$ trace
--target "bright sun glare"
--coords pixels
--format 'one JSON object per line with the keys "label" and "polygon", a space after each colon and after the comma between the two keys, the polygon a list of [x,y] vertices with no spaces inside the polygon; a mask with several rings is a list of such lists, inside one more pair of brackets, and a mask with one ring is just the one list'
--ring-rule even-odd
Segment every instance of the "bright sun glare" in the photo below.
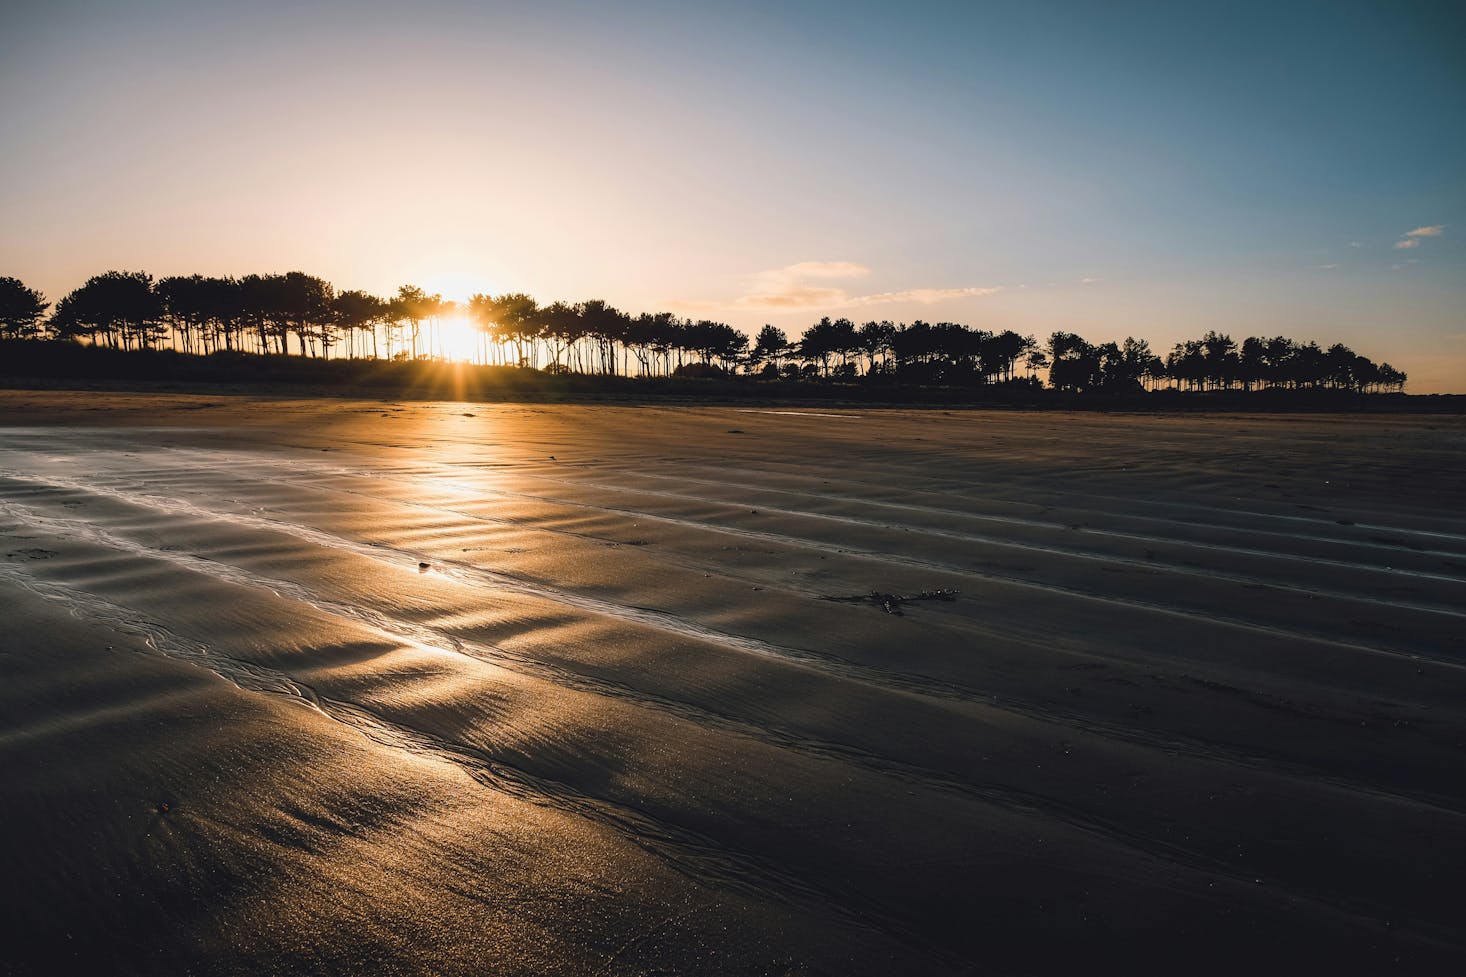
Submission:
{"label": "bright sun glare", "polygon": [[449,360],[464,362],[475,359],[478,354],[481,335],[466,315],[454,315],[443,319],[439,324],[437,342],[439,355]]}

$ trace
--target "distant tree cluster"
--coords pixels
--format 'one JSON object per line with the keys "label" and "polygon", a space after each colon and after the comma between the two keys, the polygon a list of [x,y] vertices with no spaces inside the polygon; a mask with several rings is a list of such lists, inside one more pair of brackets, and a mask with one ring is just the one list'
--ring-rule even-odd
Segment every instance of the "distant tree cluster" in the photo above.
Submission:
{"label": "distant tree cluster", "polygon": [[1303,389],[1329,388],[1364,392],[1403,389],[1407,376],[1387,363],[1377,364],[1341,343],[1323,349],[1316,343],[1301,344],[1285,337],[1247,337],[1239,347],[1231,337],[1211,330],[1200,339],[1181,342],[1163,359],[1151,351],[1146,341],[1128,338],[1121,344],[1092,345],[1076,335],[1057,331],[1050,337],[1047,353],[1051,363],[1050,382],[1055,389],[1080,392],[1092,390],[1120,391],[1161,386],[1192,391],[1273,388]]}
{"label": "distant tree cluster", "polygon": [[[111,271],[94,277],[58,301],[45,327],[49,337],[123,349],[170,349],[203,354],[224,350],[267,354],[405,359],[444,358],[462,351],[445,347],[443,324],[458,314],[474,323],[481,341],[474,360],[578,372],[627,373],[633,360],[643,375],[669,372],[692,363],[729,372],[736,370],[747,348],[748,336],[728,324],[680,319],[667,313],[631,316],[598,299],[574,304],[558,302],[543,306],[524,293],[473,296],[463,307],[414,286],[403,286],[389,299],[354,290],[337,292],[328,281],[299,272],[222,278],[197,275],[154,280],[145,273]],[[12,279],[6,279],[40,305],[33,315],[24,301],[14,299],[18,325],[4,334],[11,338],[39,336],[44,299]]]}
{"label": "distant tree cluster", "polygon": [[633,317],[600,299],[571,304],[558,301],[542,307],[529,295],[514,293],[497,297],[476,294],[466,305],[471,319],[490,343],[512,346],[514,362],[520,365],[580,373],[631,374],[633,361],[639,376],[668,375],[693,364],[730,373],[736,370],[747,352],[748,336],[730,325],[707,320],[680,319],[669,313],[642,313]]}
{"label": "distant tree cluster", "polygon": [[465,355],[460,342],[445,339],[445,324],[457,318],[473,323],[475,362],[578,373],[651,376],[744,374],[788,380],[972,387],[996,384],[1042,386],[1041,373],[1057,391],[1122,393],[1162,388],[1193,391],[1326,388],[1365,392],[1403,389],[1407,376],[1386,363],[1377,365],[1340,343],[1325,348],[1280,337],[1248,337],[1240,345],[1216,331],[1178,345],[1163,359],[1137,338],[1094,345],[1071,332],[1054,332],[1045,345],[1012,331],[990,332],[955,323],[869,321],[822,318],[792,342],[782,330],[766,324],[754,340],[727,323],[679,318],[670,313],[626,314],[602,300],[541,305],[527,294],[475,295],[462,306],[406,285],[389,298],[336,289],[325,280],[299,272],[222,278],[197,275],[154,280],[146,273],[110,271],[92,278],[57,302],[48,319],[46,298],[14,278],[0,278],[0,339],[50,338],[122,349],[172,349],[197,355],[221,351],[359,359],[439,359]]}
{"label": "distant tree cluster", "polygon": [[356,339],[369,333],[374,344],[380,326],[394,322],[400,328],[385,335],[412,343],[415,357],[421,323],[441,311],[441,299],[425,296],[420,290],[405,288],[390,302],[357,291],[338,292],[322,279],[299,272],[222,278],[200,276],[168,277],[155,282],[146,273],[110,271],[92,278],[57,303],[48,323],[53,338],[89,342],[113,348],[134,349],[174,348],[191,354],[227,350],[314,356],[332,356],[344,342],[347,355],[358,355]]}
{"label": "distant tree cluster", "polygon": [[858,326],[852,320],[823,318],[806,330],[797,342],[790,343],[782,331],[766,325],[756,340],[749,366],[763,375],[790,378],[852,380],[858,377],[898,379],[905,382],[955,386],[966,386],[1015,381],[1018,364],[1038,349],[1033,339],[1007,330],[996,334],[952,323],[870,321]]}
{"label": "distant tree cluster", "polygon": [[[789,344],[779,330],[767,325],[757,338],[750,365],[768,374],[772,368],[785,376],[850,378],[891,376],[908,382],[961,386],[1035,381],[1037,372],[1047,370],[1049,384],[1060,391],[1121,393],[1161,387],[1191,390],[1216,390],[1274,388],[1324,388],[1369,391],[1402,389],[1407,376],[1387,364],[1376,364],[1340,343],[1323,350],[1315,343],[1300,344],[1284,337],[1249,337],[1239,346],[1228,336],[1209,331],[1202,339],[1182,342],[1164,359],[1154,353],[1146,340],[1132,338],[1095,345],[1072,333],[1054,332],[1045,346],[1011,331],[993,333],[954,323],[914,323],[868,322],[858,327],[849,320],[824,318],[806,331],[797,343]],[[779,371],[780,355],[803,365]],[[1028,371],[1025,377],[1017,376],[1020,364]]]}

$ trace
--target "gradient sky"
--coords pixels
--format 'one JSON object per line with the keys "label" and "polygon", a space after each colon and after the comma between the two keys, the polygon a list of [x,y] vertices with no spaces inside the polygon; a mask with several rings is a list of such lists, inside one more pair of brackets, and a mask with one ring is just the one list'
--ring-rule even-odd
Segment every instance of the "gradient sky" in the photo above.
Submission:
{"label": "gradient sky", "polygon": [[1466,392],[1466,5],[1386,2],[1148,3],[512,3],[429,0],[413,3],[34,2],[0,4],[0,120],[8,137],[0,163],[0,269],[57,298],[105,268],[213,274],[300,270],[384,294],[409,281],[459,300],[474,291],[525,290],[544,300],[602,297],[631,312],[665,309],[754,329],[769,321],[796,333],[821,315],[954,321],[1045,336],[1060,327],[1095,341],[1142,335],[1160,351],[1208,329],[1338,342],[1409,372],[1411,392]]}

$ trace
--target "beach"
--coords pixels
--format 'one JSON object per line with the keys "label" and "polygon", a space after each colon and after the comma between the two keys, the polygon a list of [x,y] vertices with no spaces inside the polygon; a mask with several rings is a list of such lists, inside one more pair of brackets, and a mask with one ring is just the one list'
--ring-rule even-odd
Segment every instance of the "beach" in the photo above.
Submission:
{"label": "beach", "polygon": [[1452,973],[1466,965],[1459,890],[1466,850],[1466,417],[485,404],[0,390],[0,769],[7,813],[0,841],[0,904],[10,927],[0,972],[264,974],[1059,974],[1082,968],[1149,973]]}

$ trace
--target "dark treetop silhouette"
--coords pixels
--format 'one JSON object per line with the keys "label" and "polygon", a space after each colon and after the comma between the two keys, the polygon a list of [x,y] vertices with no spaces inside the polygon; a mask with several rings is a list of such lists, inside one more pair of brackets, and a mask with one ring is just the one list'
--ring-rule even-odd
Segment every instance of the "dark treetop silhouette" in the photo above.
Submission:
{"label": "dark treetop silhouette", "polygon": [[0,277],[0,339],[16,339],[33,338],[41,334],[41,319],[48,305],[43,295],[38,291],[28,288],[20,280],[9,277]]}
{"label": "dark treetop silhouette", "polygon": [[[386,299],[355,290],[338,292],[324,279],[298,272],[221,278],[196,275],[157,280],[142,272],[107,271],[64,296],[44,323],[45,297],[13,278],[0,278],[0,339],[52,339],[125,350],[169,349],[188,354],[227,352],[376,360],[458,359],[566,373],[651,377],[744,375],[790,381],[961,387],[1042,387],[1041,373],[1058,392],[1120,394],[1159,389],[1193,391],[1280,389],[1324,389],[1367,392],[1403,389],[1407,375],[1338,344],[1326,348],[1281,337],[1248,337],[1240,344],[1217,331],[1177,344],[1163,359],[1141,338],[1093,345],[1075,334],[1056,330],[1045,344],[1008,330],[995,333],[950,322],[865,322],[823,317],[792,342],[781,329],[766,324],[749,349],[749,337],[726,323],[680,318],[665,312],[629,315],[600,300],[542,305],[527,294],[475,295],[463,307],[410,285]],[[446,340],[450,322],[466,319],[476,331],[471,349]]]}

